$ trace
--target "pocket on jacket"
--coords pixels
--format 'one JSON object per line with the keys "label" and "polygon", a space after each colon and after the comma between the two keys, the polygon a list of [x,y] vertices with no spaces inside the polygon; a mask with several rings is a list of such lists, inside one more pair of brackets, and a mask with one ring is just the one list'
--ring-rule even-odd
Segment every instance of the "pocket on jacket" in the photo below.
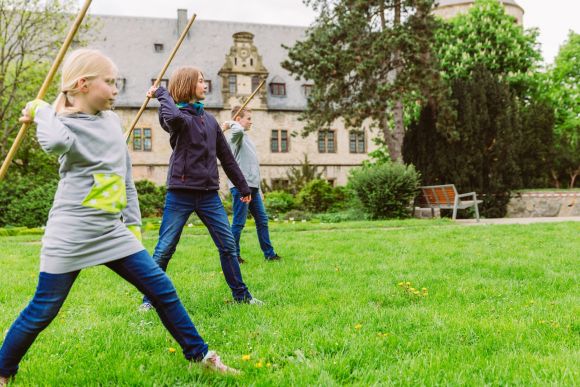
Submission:
{"label": "pocket on jacket", "polygon": [[84,199],[81,204],[86,207],[96,208],[111,213],[119,213],[127,206],[126,189],[124,180],[122,176],[115,174],[108,174],[98,173],[93,175],[94,183],[90,191]]}

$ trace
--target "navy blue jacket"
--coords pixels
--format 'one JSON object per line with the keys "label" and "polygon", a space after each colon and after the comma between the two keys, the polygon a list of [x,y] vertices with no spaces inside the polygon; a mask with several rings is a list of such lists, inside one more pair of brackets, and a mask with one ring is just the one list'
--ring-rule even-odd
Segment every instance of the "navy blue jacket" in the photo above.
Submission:
{"label": "navy blue jacket", "polygon": [[251,191],[233,155],[219,124],[211,114],[204,112],[200,115],[196,115],[195,109],[190,105],[183,108],[178,108],[167,90],[163,87],[159,87],[154,95],[160,103],[159,118],[162,128],[170,134],[170,144],[173,150],[170,160],[167,181],[167,189],[219,190],[218,157],[226,174],[243,196],[250,195]]}

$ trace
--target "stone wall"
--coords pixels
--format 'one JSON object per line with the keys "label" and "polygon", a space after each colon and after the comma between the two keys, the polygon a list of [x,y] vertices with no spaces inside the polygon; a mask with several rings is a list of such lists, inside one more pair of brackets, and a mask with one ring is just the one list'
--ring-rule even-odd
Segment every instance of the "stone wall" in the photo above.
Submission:
{"label": "stone wall", "polygon": [[561,217],[580,216],[580,191],[573,192],[557,191],[552,192],[534,192],[516,193],[509,202],[506,217],[511,218],[536,217]]}

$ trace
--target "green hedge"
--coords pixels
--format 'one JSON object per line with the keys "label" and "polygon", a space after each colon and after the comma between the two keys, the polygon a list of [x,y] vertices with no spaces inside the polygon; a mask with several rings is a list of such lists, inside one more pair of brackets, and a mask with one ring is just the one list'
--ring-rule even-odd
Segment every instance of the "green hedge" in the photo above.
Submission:
{"label": "green hedge", "polygon": [[355,170],[354,170],[349,180],[350,185],[356,194],[365,212],[372,218],[378,219],[385,218],[404,218],[410,215],[409,208],[418,188],[420,179],[420,175],[412,165],[406,166],[399,163],[389,163]]}

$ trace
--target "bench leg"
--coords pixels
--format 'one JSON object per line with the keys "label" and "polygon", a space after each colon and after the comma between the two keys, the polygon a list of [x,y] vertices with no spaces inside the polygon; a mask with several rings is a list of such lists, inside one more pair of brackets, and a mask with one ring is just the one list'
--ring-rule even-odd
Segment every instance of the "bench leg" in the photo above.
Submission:
{"label": "bench leg", "polygon": [[481,221],[480,220],[479,212],[478,209],[478,205],[476,201],[475,206],[475,211],[477,222]]}
{"label": "bench leg", "polygon": [[435,215],[434,208],[431,208],[432,219],[434,219]]}
{"label": "bench leg", "polygon": [[457,211],[457,206],[454,206],[453,210],[452,219],[454,220],[456,219]]}

